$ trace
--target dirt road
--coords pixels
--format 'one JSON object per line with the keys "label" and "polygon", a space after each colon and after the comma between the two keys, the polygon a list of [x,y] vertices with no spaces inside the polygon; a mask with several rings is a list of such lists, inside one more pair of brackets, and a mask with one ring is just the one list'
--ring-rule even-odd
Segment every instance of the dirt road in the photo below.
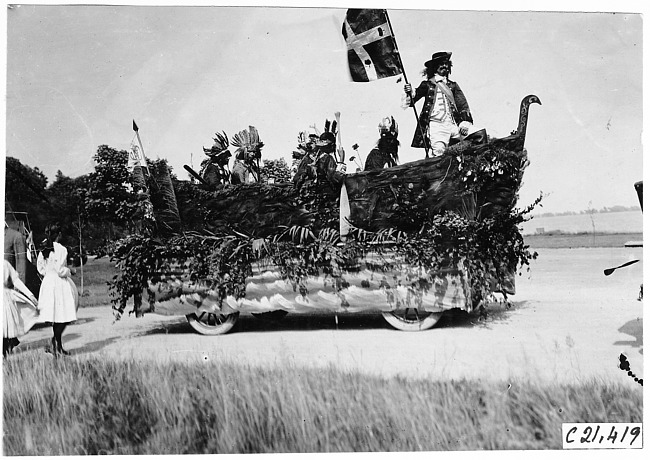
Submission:
{"label": "dirt road", "polygon": [[[638,385],[617,367],[619,354],[625,353],[638,377],[643,377],[642,302],[637,300],[642,279],[642,262],[618,270],[609,276],[604,276],[603,269],[617,266],[632,259],[642,259],[642,248],[598,248],[593,249],[539,249],[539,259],[532,262],[531,273],[517,278],[517,295],[512,297],[514,308],[491,307],[488,319],[484,321],[475,316],[458,314],[443,319],[432,330],[410,333],[395,330],[378,314],[338,316],[338,325],[333,314],[313,315],[290,314],[279,323],[267,323],[251,316],[242,316],[232,332],[222,336],[201,336],[194,332],[183,317],[165,317],[150,313],[143,318],[125,317],[114,324],[110,306],[80,309],[78,322],[65,330],[64,343],[74,356],[96,356],[108,359],[169,360],[188,362],[211,362],[223,360],[262,366],[288,365],[318,367],[334,366],[376,375],[439,379],[481,378],[516,382],[520,377],[546,381],[575,382],[593,378]],[[35,353],[51,359],[43,350],[51,335],[50,328],[38,327],[24,337],[17,353]]]}

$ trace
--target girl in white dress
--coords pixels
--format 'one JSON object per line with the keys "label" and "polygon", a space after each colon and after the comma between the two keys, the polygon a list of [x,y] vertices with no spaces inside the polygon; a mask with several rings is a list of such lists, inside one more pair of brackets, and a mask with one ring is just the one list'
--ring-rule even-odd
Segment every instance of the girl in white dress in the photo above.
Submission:
{"label": "girl in white dress", "polygon": [[43,275],[39,296],[40,321],[52,323],[53,329],[52,348],[45,350],[56,355],[66,355],[70,354],[62,348],[62,334],[67,325],[77,319],[76,313],[78,306],[78,291],[70,276],[71,272],[67,265],[67,249],[58,242],[62,236],[58,225],[49,225],[45,233],[49,236],[44,242],[43,248],[38,257],[37,264],[38,271]]}
{"label": "girl in white dress", "polygon": [[27,333],[38,320],[38,313],[37,300],[21,280],[20,281],[19,275],[10,262],[4,260],[3,270],[4,278],[4,284],[3,301],[4,305],[3,324],[3,357],[12,352],[14,347],[20,343],[18,338]]}

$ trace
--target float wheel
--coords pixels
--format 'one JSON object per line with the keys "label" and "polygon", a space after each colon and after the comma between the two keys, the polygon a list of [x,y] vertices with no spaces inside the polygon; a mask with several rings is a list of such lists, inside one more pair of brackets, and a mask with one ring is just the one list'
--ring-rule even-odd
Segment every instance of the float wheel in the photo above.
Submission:
{"label": "float wheel", "polygon": [[219,335],[224,334],[231,330],[239,318],[239,312],[229,314],[225,314],[206,312],[203,311],[187,315],[186,317],[191,327],[197,332],[203,335]]}
{"label": "float wheel", "polygon": [[419,331],[423,331],[431,328],[438,322],[442,315],[442,312],[428,312],[412,308],[407,308],[386,312],[382,312],[383,317],[390,325],[399,330],[411,332]]}

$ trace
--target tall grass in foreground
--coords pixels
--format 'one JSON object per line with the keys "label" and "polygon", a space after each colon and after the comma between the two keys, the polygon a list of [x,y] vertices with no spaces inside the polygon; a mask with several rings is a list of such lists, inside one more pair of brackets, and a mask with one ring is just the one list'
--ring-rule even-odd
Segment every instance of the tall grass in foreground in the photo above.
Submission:
{"label": "tall grass in foreground", "polygon": [[621,386],[592,382],[579,385],[543,385],[512,381],[512,385],[471,381],[434,382],[376,378],[332,369],[313,370],[290,367],[274,371],[231,364],[208,363],[201,365],[101,361],[95,358],[45,359],[38,355],[14,355],[4,362],[4,455],[147,454],[390,451],[505,449],[561,449],[561,422],[642,422],[642,386]]}

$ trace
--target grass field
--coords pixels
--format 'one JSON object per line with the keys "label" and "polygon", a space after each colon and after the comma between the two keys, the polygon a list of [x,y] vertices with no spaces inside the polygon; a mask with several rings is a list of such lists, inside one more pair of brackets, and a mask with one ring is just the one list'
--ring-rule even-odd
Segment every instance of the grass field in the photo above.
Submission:
{"label": "grass field", "polygon": [[541,386],[533,382],[484,383],[480,381],[412,381],[399,378],[385,379],[331,369],[323,370],[292,368],[266,370],[231,364],[185,365],[103,361],[93,358],[49,359],[30,354],[14,356],[4,363],[4,455],[161,454],[422,451],[502,449],[560,449],[562,422],[642,422],[642,386],[624,387],[596,382],[579,384]]}
{"label": "grass field", "polygon": [[[102,257],[102,258],[90,260],[87,264],[83,266],[83,294],[80,298],[80,308],[87,307],[110,304],[110,299],[107,282],[117,273],[113,263],[109,261],[108,257]],[[81,277],[82,272],[80,267],[76,267],[76,273],[72,277],[80,293],[82,288]]]}

